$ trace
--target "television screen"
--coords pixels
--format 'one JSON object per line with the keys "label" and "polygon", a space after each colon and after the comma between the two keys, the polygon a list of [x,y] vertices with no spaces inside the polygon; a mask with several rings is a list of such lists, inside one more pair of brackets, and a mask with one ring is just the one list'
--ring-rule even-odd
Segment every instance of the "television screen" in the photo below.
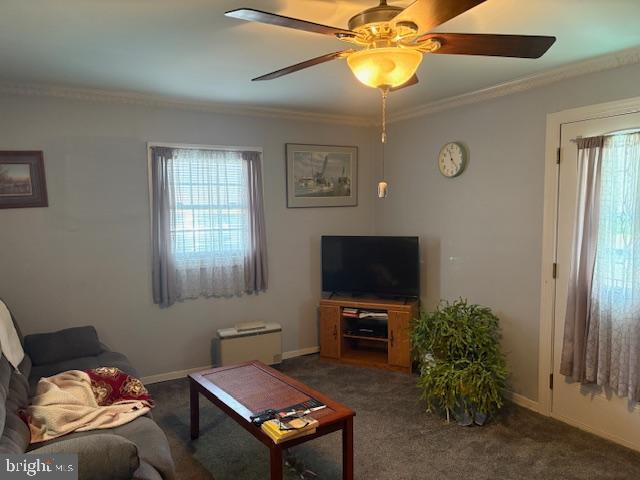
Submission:
{"label": "television screen", "polygon": [[419,297],[419,244],[418,237],[361,236],[322,236],[322,289],[326,292],[354,294],[371,294],[383,296],[412,297]]}

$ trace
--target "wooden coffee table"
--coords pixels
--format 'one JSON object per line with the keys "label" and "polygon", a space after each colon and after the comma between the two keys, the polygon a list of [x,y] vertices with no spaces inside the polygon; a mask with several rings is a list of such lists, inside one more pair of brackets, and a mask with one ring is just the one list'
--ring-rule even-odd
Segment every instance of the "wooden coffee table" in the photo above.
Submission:
{"label": "wooden coffee table", "polygon": [[[283,475],[283,450],[314,439],[335,431],[342,430],[343,451],[343,480],[354,480],[353,435],[353,419],[355,412],[298,381],[271,368],[257,361],[207,370],[189,375],[190,387],[191,437],[195,440],[199,435],[199,393],[204,396],[270,449],[270,462],[271,480],[281,480]],[[319,421],[316,433],[276,444],[258,427],[251,423],[250,416],[270,408],[276,410],[309,400],[312,397],[324,403],[327,407],[311,414]]]}

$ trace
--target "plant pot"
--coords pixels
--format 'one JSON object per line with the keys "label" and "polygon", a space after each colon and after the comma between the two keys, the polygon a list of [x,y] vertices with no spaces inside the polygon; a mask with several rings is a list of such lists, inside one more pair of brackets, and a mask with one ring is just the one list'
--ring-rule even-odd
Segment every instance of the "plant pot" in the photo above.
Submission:
{"label": "plant pot", "polygon": [[458,406],[452,411],[453,416],[459,426],[472,426],[474,423],[473,416],[463,408]]}
{"label": "plant pot", "polygon": [[488,413],[476,412],[474,416],[474,420],[475,424],[481,426],[485,424],[488,418]]}
{"label": "plant pot", "polygon": [[467,404],[466,400],[462,399],[457,402],[456,407],[452,411],[453,416],[459,426],[470,426],[477,425],[481,426],[485,424],[488,418],[488,414],[483,412],[478,412],[473,405],[469,408],[464,408]]}

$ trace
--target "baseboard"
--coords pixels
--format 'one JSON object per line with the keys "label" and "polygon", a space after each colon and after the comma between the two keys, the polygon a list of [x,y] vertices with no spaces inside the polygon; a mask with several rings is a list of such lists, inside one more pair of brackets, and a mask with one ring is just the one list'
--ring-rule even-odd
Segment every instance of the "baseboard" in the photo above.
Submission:
{"label": "baseboard", "polygon": [[[640,451],[640,443],[633,443],[604,431],[599,430],[575,420],[561,415],[553,414],[552,417],[560,421],[595,435],[599,436],[615,443],[619,444],[636,451]],[[540,406],[539,402],[534,401],[522,395],[509,391],[505,391],[505,398],[518,405],[538,413],[540,413]]]}
{"label": "baseboard", "polygon": [[606,439],[615,443],[619,444],[636,451],[640,451],[640,444],[631,442],[610,433],[594,428],[590,426],[561,415],[554,414],[553,418],[587,432]]}
{"label": "baseboard", "polygon": [[283,353],[282,358],[284,360],[307,355],[318,353],[320,350],[319,345],[314,347],[310,347],[298,350],[291,351]]}
{"label": "baseboard", "polygon": [[505,398],[515,404],[523,407],[538,413],[540,412],[540,406],[538,402],[531,399],[523,395],[511,391],[505,390]]}
{"label": "baseboard", "polygon": [[[141,380],[144,384],[150,384],[183,378],[190,374],[215,367],[212,365],[207,365],[205,366],[198,367],[182,370],[174,371],[152,375],[150,376],[142,377]],[[317,353],[319,352],[319,347],[310,347],[298,350],[283,352],[282,359],[284,360],[306,355]]]}
{"label": "baseboard", "polygon": [[211,365],[204,366],[198,367],[182,370],[174,371],[152,375],[150,376],[142,377],[141,380],[144,384],[150,384],[173,380],[186,377],[189,373],[195,373],[200,371],[209,369],[214,367]]}

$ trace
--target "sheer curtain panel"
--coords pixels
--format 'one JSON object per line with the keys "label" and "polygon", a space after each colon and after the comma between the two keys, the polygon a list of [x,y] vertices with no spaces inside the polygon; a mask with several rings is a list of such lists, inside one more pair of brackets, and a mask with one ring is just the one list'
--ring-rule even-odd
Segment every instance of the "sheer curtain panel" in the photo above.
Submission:
{"label": "sheer curtain panel", "polygon": [[640,400],[640,133],[606,137],[603,152],[597,246],[590,306],[590,320],[588,324],[586,342],[586,381],[611,388],[618,395],[625,396],[634,401]]}
{"label": "sheer curtain panel", "polygon": [[560,371],[564,375],[571,377],[577,381],[583,381],[585,377],[585,364],[586,332],[588,328],[591,289],[597,242],[600,172],[602,160],[604,137],[578,138],[578,181],[576,210],[573,240],[573,251],[569,277],[568,293]]}
{"label": "sheer curtain panel", "polygon": [[152,147],[152,195],[154,247],[153,268],[154,302],[164,307],[172,305],[175,301],[200,297],[227,297],[263,291],[267,288],[266,239],[262,196],[261,155],[257,152],[184,148],[168,148]]}
{"label": "sheer curtain panel", "polygon": [[595,383],[635,402],[640,400],[640,134],[635,133],[583,139],[579,139],[579,189],[573,253],[561,365],[561,373],[583,383]]}

